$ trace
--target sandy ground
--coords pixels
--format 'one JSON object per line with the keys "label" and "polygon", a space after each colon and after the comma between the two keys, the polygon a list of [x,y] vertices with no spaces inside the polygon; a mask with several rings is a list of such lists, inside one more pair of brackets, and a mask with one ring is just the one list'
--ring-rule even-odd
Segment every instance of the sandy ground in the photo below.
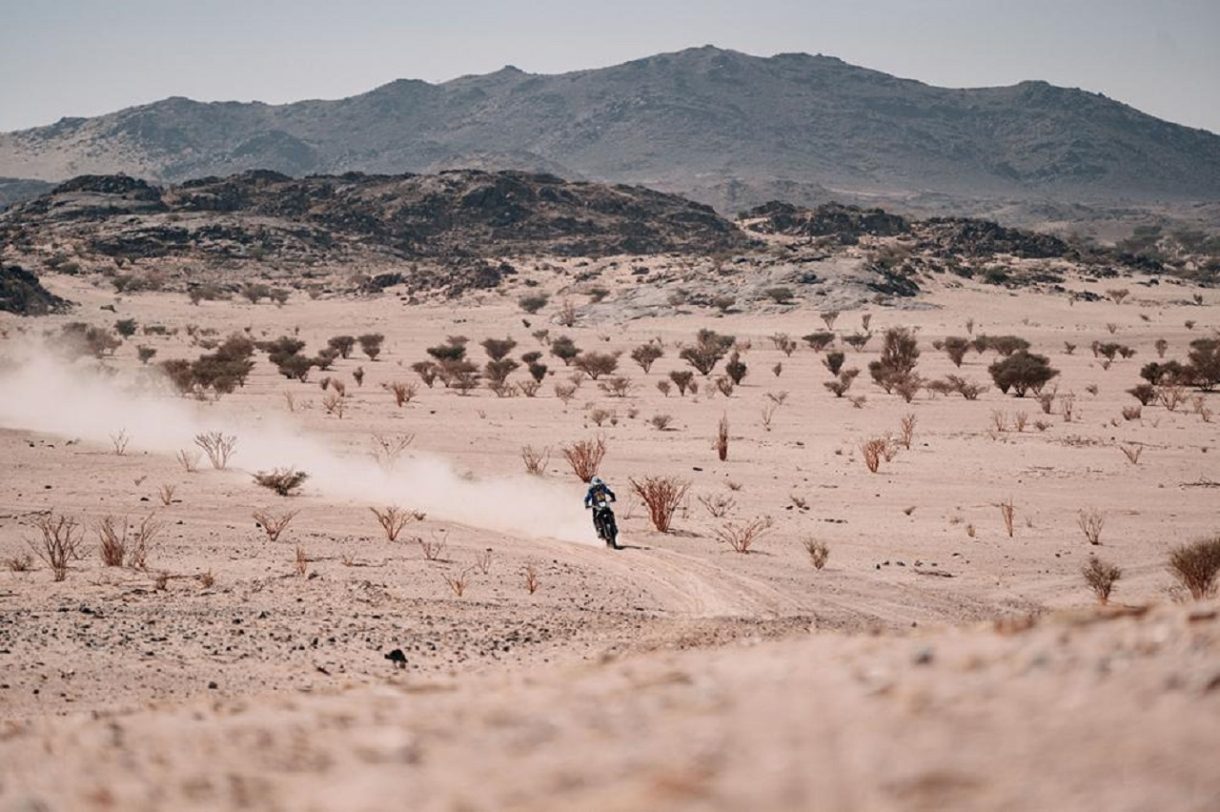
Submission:
{"label": "sandy ground", "polygon": [[[1215,615],[1178,606],[1163,562],[1170,546],[1217,531],[1220,431],[1187,408],[1146,407],[1139,421],[1119,415],[1158,337],[1182,360],[1189,340],[1216,327],[1214,300],[1197,307],[1184,287],[1135,285],[1122,306],[970,286],[934,291],[914,309],[871,308],[873,342],[846,362],[865,370],[888,326],[918,327],[925,377],[956,373],[983,383],[994,354],[969,356],[959,371],[930,341],[967,332],[1023,335],[1060,370],[1059,392],[1076,394],[1073,419],[991,390],[978,399],[885,396],[863,373],[850,394],[868,396],[861,409],[825,391],[821,356],[803,346],[787,358],[766,337],[822,329],[809,306],[716,318],[705,312],[565,329],[531,318],[588,349],[625,350],[658,336],[667,350],[647,376],[624,355],[621,370],[637,384],[629,398],[611,398],[587,381],[566,407],[551,390],[572,371],[548,357],[554,373],[535,399],[424,388],[401,410],[381,384],[416,379],[409,366],[448,334],[480,339],[513,335],[519,353],[537,346],[514,303],[521,290],[453,304],[295,299],[286,306],[187,302],[180,293],[116,298],[79,280],[51,279],[53,290],[82,304],[72,317],[0,321],[9,348],[59,321],[127,318],[184,329],[175,337],[137,336],[116,352],[112,382],[74,388],[53,369],[7,382],[0,427],[0,557],[22,556],[40,510],[72,515],[88,529],[105,515],[156,516],[165,524],[145,571],[103,567],[93,549],[57,584],[45,567],[0,573],[0,801],[4,808],[802,808],[1209,809],[1220,805],[1220,778],[1213,764],[1220,664]],[[195,356],[185,325],[272,337],[297,330],[312,351],[335,333],[385,333],[382,358],[344,360],[305,383],[286,381],[262,356],[246,387],[214,404],[130,391],[141,372],[134,345],[156,346],[159,359]],[[681,365],[675,345],[706,325],[751,341],[748,378],[730,397],[661,395],[654,383]],[[600,548],[579,505],[584,488],[565,466],[557,446],[600,433],[609,446],[602,474],[617,491],[625,551]],[[1080,568],[1092,551],[1124,568],[1113,603],[1156,607],[1149,614],[1094,623]],[[692,484],[670,534],[653,532],[627,478],[676,474]],[[240,438],[230,470],[186,473],[172,456],[202,427],[223,427]],[[748,556],[732,552],[697,497],[733,499],[729,520],[769,516],[775,524]],[[914,442],[872,475],[860,461],[859,442],[897,431],[903,415],[916,415]],[[281,498],[252,484],[250,471],[293,464],[311,473],[300,496]],[[398,471],[385,476],[367,454],[371,435],[415,435]],[[368,508],[393,502],[427,514],[387,542]],[[256,508],[299,511],[279,541],[269,541],[250,516]],[[346,381],[350,404],[341,419],[322,410],[321,374]],[[1138,353],[1105,369],[1087,348],[1093,340],[1125,342]],[[1076,524],[1079,509],[1105,514],[1101,547],[1089,547]],[[523,475],[520,448],[553,449],[543,478]],[[710,440],[722,415],[732,426],[728,461],[718,462]],[[992,626],[1047,612],[1072,614],[1002,635]],[[801,542],[812,537],[830,545],[829,564],[815,571]],[[1006,535],[998,503],[1014,502],[1014,535]],[[838,317],[841,334],[860,326],[858,310]],[[447,545],[429,562],[416,538]],[[117,456],[108,436],[123,430],[131,441]],[[597,407],[617,413],[599,429],[589,417]],[[408,656],[402,671],[383,658],[394,647]],[[465,572],[469,583],[459,598],[447,582]],[[1097,292],[1116,285],[1078,281],[1069,287]],[[654,414],[672,415],[669,431],[650,426]],[[787,392],[766,428],[763,409]],[[525,589],[526,567],[538,573],[537,591]],[[169,506],[157,494],[163,483],[176,487]],[[1138,465],[1120,450],[1142,444]],[[297,549],[310,560],[296,575]],[[1001,410],[1011,430],[994,430]]]}

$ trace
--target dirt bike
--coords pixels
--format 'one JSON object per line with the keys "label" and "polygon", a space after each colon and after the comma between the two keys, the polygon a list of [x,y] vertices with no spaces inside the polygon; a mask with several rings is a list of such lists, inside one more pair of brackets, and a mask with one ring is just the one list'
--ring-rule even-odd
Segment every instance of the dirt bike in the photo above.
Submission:
{"label": "dirt bike", "polygon": [[604,494],[599,494],[592,506],[594,524],[599,538],[605,541],[608,547],[618,550],[617,537],[618,532],[615,517],[609,501],[605,498]]}

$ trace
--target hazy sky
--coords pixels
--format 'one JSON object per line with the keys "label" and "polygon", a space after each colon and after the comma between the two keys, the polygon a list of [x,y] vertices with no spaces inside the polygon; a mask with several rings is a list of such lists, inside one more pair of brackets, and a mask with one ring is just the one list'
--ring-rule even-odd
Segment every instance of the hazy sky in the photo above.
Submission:
{"label": "hazy sky", "polygon": [[362,92],[400,77],[438,81],[513,64],[527,71],[548,73],[608,65],[658,52],[711,44],[759,55],[798,51],[836,55],[849,62],[938,85],[965,87],[1010,84],[1030,78],[1096,91],[1172,121],[1220,132],[1220,0],[685,0],[536,0],[532,2],[493,2],[489,0],[98,0],[0,0],[0,131],[47,124],[63,116],[93,115],[174,95],[203,100],[259,100],[276,103],[307,98],[336,98]]}

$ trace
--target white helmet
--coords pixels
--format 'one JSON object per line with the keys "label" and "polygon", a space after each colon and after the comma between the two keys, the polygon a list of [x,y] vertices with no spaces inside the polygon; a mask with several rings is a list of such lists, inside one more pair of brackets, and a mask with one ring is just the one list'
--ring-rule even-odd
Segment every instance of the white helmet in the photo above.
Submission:
{"label": "white helmet", "polygon": [[591,485],[597,486],[604,485],[604,481],[599,477],[596,476],[591,479]]}

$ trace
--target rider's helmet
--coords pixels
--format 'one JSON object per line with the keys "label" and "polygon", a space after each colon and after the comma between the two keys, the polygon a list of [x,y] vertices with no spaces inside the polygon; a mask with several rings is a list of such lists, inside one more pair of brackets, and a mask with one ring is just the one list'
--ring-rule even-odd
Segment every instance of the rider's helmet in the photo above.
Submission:
{"label": "rider's helmet", "polygon": [[594,476],[591,480],[591,485],[596,486],[601,486],[605,484],[603,480],[599,477]]}

